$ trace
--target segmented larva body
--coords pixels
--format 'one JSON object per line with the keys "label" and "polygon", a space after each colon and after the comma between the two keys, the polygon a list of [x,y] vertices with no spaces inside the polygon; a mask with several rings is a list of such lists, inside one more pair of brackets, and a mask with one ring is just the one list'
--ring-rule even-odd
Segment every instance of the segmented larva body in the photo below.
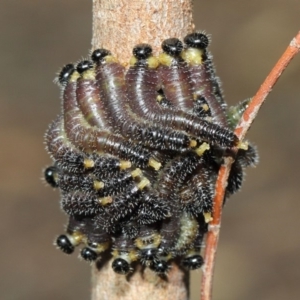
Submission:
{"label": "segmented larva body", "polygon": [[61,207],[68,215],[79,216],[93,216],[100,213],[103,209],[99,200],[99,198],[95,192],[84,192],[80,190],[70,192],[66,193],[63,192],[61,198]]}
{"label": "segmented larva body", "polygon": [[110,122],[114,129],[125,137],[151,148],[162,150],[170,150],[183,151],[188,149],[194,145],[189,137],[182,133],[166,129],[148,122],[140,118],[131,110],[126,97],[125,72],[124,67],[117,62],[112,56],[107,56],[103,58],[100,61],[95,58],[95,52],[92,56],[94,60],[97,64],[96,69],[96,77],[100,90],[100,94],[110,117]]}
{"label": "segmented larva body", "polygon": [[[134,264],[139,263],[159,274],[167,274],[172,260],[180,261],[181,265],[189,270],[199,269],[204,262],[201,255],[202,241],[213,215],[212,211],[215,181],[225,152],[230,155],[230,147],[241,145],[233,130],[247,105],[246,101],[226,111],[226,105],[221,94],[219,81],[214,72],[211,56],[207,53],[208,39],[204,34],[194,33],[185,38],[185,48],[180,40],[172,38],[162,42],[162,52],[157,59],[152,54],[152,47],[147,44],[140,44],[134,47],[129,69],[125,69],[108,50],[98,49],[91,54],[91,61],[83,60],[76,65],[67,64],[57,77],[62,89],[62,114],[51,123],[45,135],[46,147],[53,161],[52,165],[44,170],[44,178],[47,183],[61,192],[61,208],[69,215],[69,222],[65,233],[57,237],[55,244],[65,253],[70,254],[81,244],[80,257],[89,262],[98,262],[106,258],[105,252],[111,252],[113,259],[112,268],[116,273],[125,275],[134,270]],[[229,177],[226,196],[236,192],[241,186],[245,167],[257,165],[258,157],[256,147],[244,144],[243,149],[239,149]]]}
{"label": "segmented larva body", "polygon": [[187,249],[181,262],[182,266],[189,270],[194,270],[199,268],[203,265],[204,261],[203,257],[200,254],[201,250],[204,246],[203,244],[203,240],[204,236],[208,229],[208,224],[207,224],[203,215],[199,215],[197,219],[198,228],[196,236],[191,244],[189,249]]}
{"label": "segmented larva body", "polygon": [[85,219],[81,217],[75,217],[71,216],[70,215],[69,220],[67,227],[66,234],[63,234],[57,237],[55,244],[61,251],[67,254],[72,254],[74,251],[76,246],[77,246],[83,242],[85,238],[84,234],[86,226],[86,219]]}
{"label": "segmented larva body", "polygon": [[214,182],[211,177],[211,169],[207,167],[207,166],[204,162],[198,166],[197,171],[191,178],[185,187],[181,191],[180,195],[182,204],[185,211],[194,216],[197,217],[201,214],[208,214],[212,212],[213,199],[214,193]]}
{"label": "segmented larva body", "polygon": [[194,152],[190,152],[183,155],[176,157],[168,163],[162,171],[158,178],[157,185],[156,187],[159,192],[160,198],[168,199],[171,195],[175,193],[179,190],[186,179],[197,167],[202,162],[203,158],[198,156]]}
{"label": "segmented larva body", "polygon": [[162,114],[163,110],[156,102],[160,86],[157,68],[159,64],[158,60],[152,56],[152,49],[150,45],[146,44],[139,44],[133,50],[133,56],[130,61],[130,66],[126,73],[125,78],[127,89],[127,96],[130,109],[140,117],[148,120],[155,121],[155,115]]}
{"label": "segmented larva body", "polygon": [[90,220],[89,220],[88,224],[85,229],[86,235],[85,247],[81,249],[80,254],[83,259],[90,262],[97,260],[100,256],[100,254],[107,250],[110,247],[111,243],[111,238],[109,234],[102,229],[96,227],[93,219],[92,219]]}
{"label": "segmented larva body", "polygon": [[55,161],[58,168],[64,170],[69,171],[73,173],[80,173],[84,172],[89,165],[89,161],[85,159],[84,155],[73,146],[66,138],[64,133],[63,122],[62,117],[59,117],[51,123],[45,135],[46,144],[46,148],[48,152]]}
{"label": "segmented larva body", "polygon": [[250,167],[254,167],[258,164],[259,158],[258,152],[256,146],[254,146],[250,144],[248,144],[248,149],[245,150],[240,148],[237,154],[236,160],[239,161],[239,162],[243,168]]}
{"label": "segmented larva body", "polygon": [[[135,169],[130,172],[128,171],[124,171],[116,172],[111,174],[110,178],[104,177],[101,182],[93,173],[80,174],[58,173],[55,176],[55,184],[60,187],[63,192],[68,192],[76,190],[80,190],[84,192],[93,191],[100,197],[103,197],[111,195],[115,195],[122,192],[127,188],[129,184],[136,182],[140,185],[145,183],[148,184],[148,180],[143,177],[142,182],[139,178],[143,175],[140,169]],[[107,174],[107,172],[104,173]]]}
{"label": "segmented larva body", "polygon": [[135,244],[133,239],[129,239],[121,235],[121,236],[116,237],[114,241],[114,246],[115,250],[113,250],[112,254],[114,258],[112,265],[113,270],[117,273],[125,275],[132,271],[131,263],[134,261],[138,260],[138,255]]}
{"label": "segmented larva body", "polygon": [[152,263],[151,262],[157,259],[157,256],[158,248],[161,242],[161,237],[159,233],[158,232],[158,227],[156,224],[152,225],[145,225],[141,226],[139,232],[138,237],[135,241],[135,246],[139,249],[138,254],[142,263],[148,266]]}
{"label": "segmented larva body", "polygon": [[132,182],[127,188],[125,193],[122,193],[105,197],[99,199],[99,201],[103,206],[106,213],[108,214],[111,221],[117,221],[122,218],[123,218],[132,213],[135,208],[136,208],[141,197],[141,188]]}
{"label": "segmented larva body", "polygon": [[57,180],[57,184],[63,192],[69,192],[75,190],[81,190],[85,192],[92,190],[96,191],[101,189],[104,187],[104,183],[100,181],[96,180],[91,176],[80,174],[59,173]]}
{"label": "segmented larva body", "polygon": [[133,239],[137,237],[139,233],[139,225],[138,225],[136,220],[136,216],[132,217],[131,215],[128,219],[127,221],[125,217],[125,219],[126,220],[119,222],[119,226],[118,231],[126,238]]}
{"label": "segmented larva body", "polygon": [[180,220],[180,229],[179,236],[176,242],[172,251],[177,255],[180,255],[185,254],[192,244],[197,236],[198,232],[198,228],[199,226],[196,218],[186,213],[183,213]]}
{"label": "segmented larva body", "polygon": [[132,164],[128,161],[123,161],[106,154],[103,156],[88,154],[76,149],[67,138],[64,131],[64,123],[62,117],[59,117],[51,123],[45,135],[47,150],[55,161],[58,169],[74,174],[74,173],[79,174],[89,171],[93,172],[97,178],[110,175],[122,170],[130,168]]}
{"label": "segmented larva body", "polygon": [[[169,72],[176,74],[178,69],[170,63],[170,65],[160,65],[156,58],[151,55],[152,51],[151,47],[146,44],[142,44],[135,47],[133,52],[135,57],[131,59],[131,66],[126,74],[126,81],[130,108],[141,117],[163,125],[171,129],[184,131],[194,137],[198,137],[206,141],[219,144],[222,146],[230,147],[237,143],[237,139],[232,132],[192,115],[188,114],[187,111],[193,111],[194,105],[190,88],[180,86],[185,84],[188,79],[189,74],[184,71],[185,81],[180,75],[177,83],[170,79],[173,76]],[[172,108],[161,107],[154,99],[160,97],[156,92],[162,83],[162,89],[167,98],[172,104]],[[161,60],[164,64],[163,58],[167,58],[172,61],[180,60],[181,64],[183,63],[180,58],[176,59],[163,52]],[[176,97],[176,90],[183,90],[180,97]],[[178,88],[173,90],[172,83]],[[181,106],[175,100],[180,99]],[[164,81],[171,81],[171,86]],[[183,103],[191,102],[190,106]],[[178,53],[183,49],[180,46]]]}
{"label": "segmented larva body", "polygon": [[214,122],[227,127],[227,121],[225,111],[227,106],[223,99],[219,85],[219,81],[215,74],[211,56],[206,49],[209,43],[209,40],[205,34],[201,33],[193,33],[188,35],[183,39],[187,47],[181,54],[181,56],[188,65],[189,77],[195,100],[200,96],[204,97],[210,108],[212,116]]}
{"label": "segmented larva body", "polygon": [[171,211],[171,217],[167,218],[163,220],[160,228],[161,242],[159,248],[161,254],[158,256],[162,257],[164,256],[168,256],[173,249],[174,246],[180,234],[180,221],[181,215],[177,208],[173,205],[172,204]]}
{"label": "segmented larva body", "polygon": [[194,242],[198,234],[199,228],[197,220],[193,217],[185,213],[183,213],[179,218],[179,214],[172,218],[169,223],[163,224],[161,230],[161,241],[160,246],[155,253],[155,259],[153,259],[150,265],[149,265],[151,269],[158,273],[166,273],[169,268],[169,261],[174,258],[190,252],[189,250],[191,246]]}
{"label": "segmented larva body", "polygon": [[106,129],[112,130],[108,118],[104,103],[100,97],[97,82],[95,79],[95,71],[93,63],[89,61],[82,61],[78,64],[76,69],[80,76],[77,80],[76,91],[76,99],[79,107],[85,119],[91,126],[95,126],[101,129],[108,130]]}
{"label": "segmented larva body", "polygon": [[177,109],[182,110],[186,112],[191,112],[193,108],[193,99],[192,88],[189,81],[189,71],[187,66],[181,58],[180,55],[183,49],[183,45],[180,40],[175,38],[165,40],[162,44],[162,48],[164,52],[160,54],[158,58],[160,63],[158,70],[163,90],[166,97]]}
{"label": "segmented larva body", "polygon": [[142,201],[139,204],[137,211],[138,218],[137,219],[137,223],[143,225],[148,224],[152,224],[160,220],[162,220],[170,216],[171,214],[170,210],[170,206],[167,200],[159,196],[157,192],[158,191],[152,190],[151,192],[147,193],[148,192],[143,193],[142,197]]}
{"label": "segmented larva body", "polygon": [[239,161],[235,161],[235,162],[232,166],[230,174],[229,174],[227,187],[226,189],[228,193],[233,194],[239,190],[241,188],[243,180],[244,174],[241,164],[240,165]]}
{"label": "segmented larva body", "polygon": [[130,142],[126,140],[121,136],[114,134],[107,130],[102,130],[91,126],[87,123],[78,107],[75,95],[78,73],[75,71],[66,85],[63,92],[64,106],[64,117],[66,134],[69,140],[77,147],[87,152],[97,152],[100,154],[108,153],[113,155],[118,156],[122,159],[128,160],[139,166],[145,166],[149,164],[151,160],[151,155],[148,150],[138,145],[134,145]]}

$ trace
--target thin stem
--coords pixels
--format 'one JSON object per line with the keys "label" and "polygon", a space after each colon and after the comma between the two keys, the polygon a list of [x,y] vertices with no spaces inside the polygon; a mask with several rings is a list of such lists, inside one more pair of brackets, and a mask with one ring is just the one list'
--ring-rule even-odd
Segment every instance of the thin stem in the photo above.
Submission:
{"label": "thin stem", "polygon": [[300,32],[293,38],[286,50],[280,58],[263,83],[249,104],[240,121],[235,130],[236,135],[242,140],[245,136],[256,116],[261,106],[277,81],[290,62],[299,51],[300,49]]}
{"label": "thin stem", "polygon": [[[215,190],[215,194],[213,212],[213,219],[209,225],[209,231],[206,239],[205,260],[205,264],[203,267],[203,274],[201,286],[201,300],[212,300],[212,287],[214,266],[221,225],[222,207],[227,181],[233,161],[233,158],[226,158],[223,165],[221,167],[219,172]],[[275,84],[292,59],[300,50],[300,32],[293,38],[293,39],[288,47],[269,74],[249,104],[241,118],[235,130],[236,135],[238,136],[240,140],[243,140],[246,134],[257,115],[258,111]],[[232,149],[236,152],[239,149]]]}

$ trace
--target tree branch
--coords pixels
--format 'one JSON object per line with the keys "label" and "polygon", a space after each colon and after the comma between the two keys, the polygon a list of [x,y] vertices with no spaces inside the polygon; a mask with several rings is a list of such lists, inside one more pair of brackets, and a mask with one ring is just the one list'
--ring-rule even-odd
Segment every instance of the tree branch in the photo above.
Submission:
{"label": "tree branch", "polygon": [[195,27],[193,22],[192,11],[192,0],[185,0],[181,1],[175,0],[134,0],[130,1],[126,0],[93,0],[93,32],[92,47],[93,49],[102,47],[110,50],[119,60],[122,64],[127,64],[132,54],[132,50],[135,45],[141,43],[148,43],[152,46],[154,55],[159,52],[162,41],[167,38],[174,37],[181,38],[193,31]]}
{"label": "tree branch", "polygon": [[[224,163],[221,167],[219,173],[216,185],[213,212],[213,219],[210,223],[206,241],[205,258],[205,264],[203,268],[203,274],[201,288],[201,300],[208,300],[212,299],[212,286],[214,266],[218,242],[220,231],[222,211],[223,201],[228,177],[233,160],[232,158],[226,158]],[[252,99],[240,120],[235,130],[236,135],[238,136],[240,140],[243,140],[246,134],[254,120],[261,106],[284,70],[293,58],[300,50],[300,32],[293,38],[293,39],[288,47],[260,87],[256,94]],[[236,154],[238,149],[233,149]]]}
{"label": "tree branch", "polygon": [[[173,0],[134,0],[130,1],[126,0],[93,0],[93,30],[92,49],[99,48],[105,48],[110,50],[118,59],[122,64],[127,65],[132,54],[132,50],[135,45],[139,43],[149,43],[153,48],[154,55],[159,52],[162,41],[167,38],[174,37],[181,38],[194,30],[194,25],[192,15],[192,0],[175,1]],[[162,300],[166,299],[179,300],[183,300],[188,298],[188,273],[179,268],[177,264],[173,263],[172,268],[168,274],[168,278],[161,278],[148,269],[137,271],[129,277],[125,277],[114,273],[111,267],[111,262],[106,262],[99,272],[94,266],[92,272],[92,300],[107,299],[113,300],[116,299],[151,299]]]}

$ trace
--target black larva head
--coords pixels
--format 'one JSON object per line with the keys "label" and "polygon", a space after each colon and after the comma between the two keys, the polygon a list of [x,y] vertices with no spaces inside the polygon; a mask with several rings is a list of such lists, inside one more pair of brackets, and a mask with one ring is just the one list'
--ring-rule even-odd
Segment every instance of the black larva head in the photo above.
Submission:
{"label": "black larva head", "polygon": [[75,68],[73,64],[68,64],[64,66],[61,71],[58,78],[59,83],[62,85],[66,84],[69,80],[71,76],[75,70]]}
{"label": "black larva head", "polygon": [[149,268],[155,272],[155,273],[159,274],[163,274],[167,273],[168,269],[169,271],[169,266],[167,262],[163,260],[156,260],[154,261],[150,264]]}
{"label": "black larva head", "polygon": [[190,270],[194,270],[199,268],[203,265],[204,261],[201,255],[195,255],[187,257],[182,260],[182,265],[186,268]]}
{"label": "black larva head", "polygon": [[57,168],[53,166],[49,166],[51,167],[46,168],[44,172],[44,177],[46,182],[51,186],[55,188],[58,187],[57,180]]}
{"label": "black larva head", "polygon": [[80,74],[89,69],[93,68],[93,63],[91,61],[85,60],[83,61],[82,61],[79,63],[78,64],[76,69],[79,74],[80,72]]}
{"label": "black larva head", "polygon": [[148,44],[138,44],[140,45],[136,45],[133,49],[133,54],[138,60],[147,59],[152,53],[152,49],[150,45]]}
{"label": "black larva head", "polygon": [[209,40],[207,36],[205,34],[196,32],[186,36],[184,39],[185,44],[189,47],[201,49],[205,49],[207,48],[209,44]]}
{"label": "black larva head", "polygon": [[181,53],[183,49],[183,45],[181,41],[179,39],[175,38],[171,38],[169,39],[165,39],[167,40],[163,41],[162,46],[163,51],[172,56],[177,56]]}
{"label": "black larva head", "polygon": [[97,259],[98,255],[96,252],[91,249],[87,247],[86,247],[82,249],[80,253],[81,257],[85,260],[91,262],[91,261],[95,261]]}
{"label": "black larva head", "polygon": [[69,254],[73,253],[74,251],[74,247],[69,239],[66,235],[61,235],[57,238],[56,243],[56,244],[64,253]]}
{"label": "black larva head", "polygon": [[94,62],[97,63],[101,62],[106,56],[111,55],[111,52],[109,50],[103,49],[97,49],[92,53],[91,57]]}
{"label": "black larva head", "polygon": [[116,258],[112,263],[112,267],[115,273],[126,275],[130,271],[130,267],[129,263],[125,260],[121,258]]}

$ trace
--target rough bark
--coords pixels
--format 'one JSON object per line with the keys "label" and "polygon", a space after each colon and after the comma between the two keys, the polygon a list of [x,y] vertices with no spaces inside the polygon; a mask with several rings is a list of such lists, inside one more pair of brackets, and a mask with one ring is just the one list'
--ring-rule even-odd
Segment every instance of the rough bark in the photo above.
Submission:
{"label": "rough bark", "polygon": [[98,271],[96,267],[93,267],[92,272],[92,300],[151,300],[149,299],[162,300],[168,299],[177,300],[183,300],[188,299],[188,274],[182,270],[174,263],[171,270],[169,271],[168,276],[158,276],[149,269],[148,268],[142,269],[138,267],[134,273],[127,276],[117,274],[112,270],[110,260]]}
{"label": "rough bark", "polygon": [[[167,38],[174,37],[182,38],[188,33],[192,32],[194,28],[192,13],[192,0],[115,0],[93,0],[93,30],[92,49],[101,48],[109,49],[119,60],[122,64],[127,65],[129,60],[132,55],[132,50],[135,45],[139,43],[150,43],[156,55],[160,50],[160,46],[163,40]],[[188,273],[179,268],[177,264],[173,263],[172,268],[169,272],[167,277],[163,278],[156,275],[149,269],[137,269],[134,273],[127,277],[114,273],[111,267],[111,261],[106,261],[99,271],[95,266],[92,270],[92,300],[108,299],[112,300],[116,299],[147,300],[151,299],[160,300],[170,299],[175,300],[183,300],[188,299],[188,281],[189,277]]]}
{"label": "rough bark", "polygon": [[155,53],[159,52],[161,43],[164,39],[172,37],[181,38],[195,29],[192,16],[192,0],[134,0],[130,1],[126,0],[93,0],[93,32],[92,47],[93,49],[101,47],[109,49],[123,64],[127,64],[132,54],[132,48],[139,43],[150,43]]}

